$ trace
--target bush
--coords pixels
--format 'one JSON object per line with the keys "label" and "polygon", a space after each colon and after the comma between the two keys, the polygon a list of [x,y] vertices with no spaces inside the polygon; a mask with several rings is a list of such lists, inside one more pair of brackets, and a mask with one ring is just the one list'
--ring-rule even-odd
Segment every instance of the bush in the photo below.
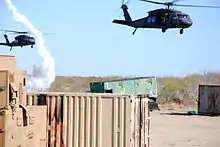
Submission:
{"label": "bush", "polygon": [[[206,73],[204,74],[196,74],[187,76],[182,78],[176,77],[169,77],[157,78],[158,84],[158,101],[162,103],[173,102],[177,103],[178,104],[194,104],[197,102],[198,90],[198,85],[201,84],[220,84],[220,74],[216,73]],[[91,82],[98,81],[102,81],[123,78],[119,76],[111,77],[71,77],[57,76],[55,82],[51,85],[50,90],[50,91],[57,92],[79,92],[80,90],[84,90],[89,89],[89,83]]]}

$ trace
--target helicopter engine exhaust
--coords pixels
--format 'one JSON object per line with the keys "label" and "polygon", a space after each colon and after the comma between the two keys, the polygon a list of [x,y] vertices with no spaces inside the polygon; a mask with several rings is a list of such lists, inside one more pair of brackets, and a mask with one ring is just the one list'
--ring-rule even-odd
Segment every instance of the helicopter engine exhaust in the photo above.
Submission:
{"label": "helicopter engine exhaust", "polygon": [[26,16],[18,12],[16,7],[12,2],[11,0],[5,0],[6,3],[13,16],[13,19],[18,22],[22,23],[24,25],[36,36],[38,47],[38,52],[42,58],[42,60],[41,64],[37,66],[35,65],[33,66],[33,70],[31,75],[32,76],[28,77],[27,84],[28,91],[39,91],[46,90],[50,87],[51,83],[55,81],[55,62],[53,58],[45,45],[44,40],[44,39],[41,32],[33,26],[33,25],[26,17]]}

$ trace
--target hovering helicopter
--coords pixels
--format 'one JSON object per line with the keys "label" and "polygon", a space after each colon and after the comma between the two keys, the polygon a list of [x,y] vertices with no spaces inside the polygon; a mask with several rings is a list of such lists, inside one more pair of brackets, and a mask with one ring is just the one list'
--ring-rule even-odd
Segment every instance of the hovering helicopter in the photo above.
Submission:
{"label": "hovering helicopter", "polygon": [[[9,30],[2,30],[0,31],[5,31],[4,37],[6,41],[6,43],[0,43],[0,45],[12,47],[10,49],[11,52],[13,46],[14,47],[20,46],[22,48],[24,46],[32,45],[31,46],[32,49],[34,44],[35,46],[35,38],[28,35],[24,35],[24,34],[28,34],[28,32],[13,31]],[[19,34],[23,34],[21,35],[17,35],[19,36],[14,37],[15,40],[11,42],[9,42],[8,36],[5,34],[8,32]]]}
{"label": "hovering helicopter", "polygon": [[155,4],[159,4],[167,6],[167,8],[162,8],[149,11],[147,17],[141,18],[136,20],[132,20],[128,11],[127,10],[128,8],[126,4],[124,4],[124,0],[122,2],[121,8],[123,11],[125,20],[113,20],[113,23],[129,26],[135,28],[133,35],[134,35],[137,29],[140,28],[145,28],[162,29],[162,32],[165,33],[167,29],[175,28],[179,28],[180,29],[179,33],[183,35],[184,29],[189,28],[192,26],[193,22],[189,15],[178,10],[171,9],[171,6],[194,7],[199,7],[216,8],[220,8],[220,6],[205,6],[191,5],[173,4],[181,0],[174,0],[171,2],[158,2],[147,0],[139,0],[142,1],[147,2]]}

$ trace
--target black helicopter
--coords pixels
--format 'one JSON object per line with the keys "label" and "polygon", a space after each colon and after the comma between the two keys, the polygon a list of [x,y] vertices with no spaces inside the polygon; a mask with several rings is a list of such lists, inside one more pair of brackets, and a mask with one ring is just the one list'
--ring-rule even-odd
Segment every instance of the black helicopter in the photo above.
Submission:
{"label": "black helicopter", "polygon": [[[0,43],[0,45],[12,47],[10,49],[11,52],[13,46],[14,47],[20,46],[22,48],[23,46],[27,46],[30,45],[32,49],[34,44],[35,46],[35,38],[28,35],[24,35],[29,33],[27,32],[14,31],[8,30],[2,30],[0,31],[5,31],[4,38],[5,36],[6,43]],[[8,32],[19,34],[23,34],[21,35],[17,35],[19,36],[14,37],[15,40],[11,42],[9,42],[8,36],[5,34]]]}
{"label": "black helicopter", "polygon": [[189,15],[178,10],[171,9],[171,6],[175,6],[192,7],[201,7],[216,8],[220,8],[220,6],[203,6],[191,5],[173,4],[181,0],[174,0],[171,2],[158,2],[147,0],[139,0],[142,1],[157,4],[159,4],[167,6],[167,8],[163,9],[165,8],[156,9],[148,12],[148,16],[146,17],[135,20],[132,20],[128,11],[127,10],[128,8],[126,4],[124,4],[124,0],[122,2],[122,3],[121,7],[123,11],[125,20],[113,20],[113,23],[130,26],[131,27],[135,28],[133,35],[134,35],[137,29],[140,28],[145,28],[162,29],[162,32],[165,33],[167,29],[175,28],[179,28],[180,30],[180,34],[183,34],[184,30],[184,29],[188,28],[192,26],[193,22]]}

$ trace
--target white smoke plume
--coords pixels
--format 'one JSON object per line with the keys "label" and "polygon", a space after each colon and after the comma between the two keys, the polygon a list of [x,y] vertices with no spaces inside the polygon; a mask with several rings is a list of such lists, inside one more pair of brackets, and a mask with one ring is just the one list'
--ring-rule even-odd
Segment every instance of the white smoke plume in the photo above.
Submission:
{"label": "white smoke plume", "polygon": [[33,25],[26,17],[26,16],[18,12],[16,7],[12,2],[11,0],[5,0],[6,4],[7,4],[8,8],[12,13],[13,17],[14,20],[21,23],[27,27],[36,37],[36,42],[38,45],[38,51],[43,60],[42,60],[41,64],[37,66],[35,65],[33,66],[33,70],[31,75],[28,79],[27,84],[28,90],[35,91],[43,90],[44,89],[48,89],[53,81],[55,80],[55,62],[49,51],[48,51],[46,45],[45,47],[44,39],[41,32],[33,26]]}

